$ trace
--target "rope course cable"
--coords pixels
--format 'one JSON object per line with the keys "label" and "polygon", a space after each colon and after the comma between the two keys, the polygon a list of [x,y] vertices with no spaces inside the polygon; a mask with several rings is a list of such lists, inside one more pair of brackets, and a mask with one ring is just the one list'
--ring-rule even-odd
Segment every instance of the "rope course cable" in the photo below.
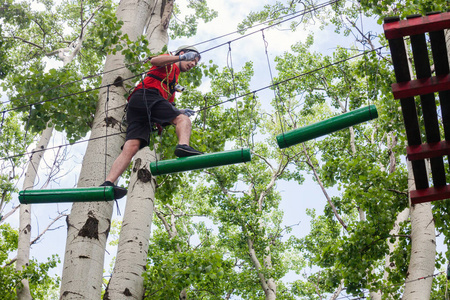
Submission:
{"label": "rope course cable", "polygon": [[27,95],[2,102],[0,104],[5,104],[9,103],[13,101],[24,99],[36,95],[48,92],[55,89],[68,86],[68,85],[84,81],[84,80],[96,77],[102,76],[102,75],[117,71],[121,69],[128,68],[128,67],[148,61],[148,58],[145,58],[145,59],[138,62],[133,63],[114,69],[94,74],[82,77],[83,78],[73,81],[72,81],[46,89],[45,90],[33,93]]}
{"label": "rope course cable", "polygon": [[[290,17],[287,21],[291,20],[297,17],[299,17],[293,15],[301,14],[299,16],[300,16],[305,14],[305,10],[299,10],[301,11],[296,11],[292,13],[288,14],[269,20],[260,23],[255,25],[249,26],[245,28],[232,32],[204,41],[194,44],[191,46],[196,46],[211,42],[225,37],[251,29],[265,24],[270,23],[283,18]],[[324,7],[324,5],[330,5],[338,2],[341,0],[332,0],[334,1],[329,1],[318,5],[321,6],[316,8],[318,9]],[[272,25],[275,26],[281,24],[279,23]],[[205,50],[201,53],[206,52]],[[209,49],[207,51],[211,50],[213,49]],[[312,11],[307,11],[310,12]]]}
{"label": "rope course cable", "polygon": [[[387,47],[382,45],[381,47],[360,53],[355,55],[327,65],[304,73],[294,76],[272,84],[263,87],[234,97],[218,103],[207,106],[196,111],[196,112],[200,112],[235,100],[239,98],[245,97],[256,93],[266,89],[271,88],[276,86],[304,76],[312,74],[319,71],[339,64],[359,57],[367,53],[377,51],[381,49]],[[21,154],[5,157],[7,158],[0,158],[0,160],[5,160],[26,155],[31,153],[29,152]],[[87,142],[94,139],[79,141],[72,144],[66,144],[62,146],[69,146],[74,144],[79,143]],[[122,132],[108,135],[108,137],[117,135],[122,134]],[[36,151],[44,151],[47,149],[51,149],[53,148],[46,148],[46,149],[38,150]],[[106,136],[101,136],[99,137],[93,139],[103,138]]]}
{"label": "rope course cable", "polygon": [[[341,63],[360,56],[368,52],[370,52],[384,48],[385,47],[379,47],[379,48],[364,52],[348,58],[323,67],[284,80],[255,90],[249,93],[246,93],[210,106],[198,110],[197,112],[212,108],[248,95],[253,94],[268,88],[271,88],[298,78],[337,64]],[[58,97],[14,108],[9,109],[2,111],[2,115],[7,112],[24,108],[29,106],[30,108],[34,105],[40,104],[84,93],[89,92],[110,86],[110,84],[106,85]],[[250,35],[290,20],[295,17],[292,17],[271,25],[260,30],[251,33],[215,47],[209,49],[202,52],[203,53],[246,37]],[[309,10],[304,9],[301,15],[317,10],[321,8],[338,2],[340,0],[334,0],[332,1],[326,2]],[[132,79],[138,76],[142,76],[149,71],[146,71],[139,74],[121,80],[121,82]],[[28,152],[21,154],[15,155],[0,159],[4,160],[29,154]],[[120,133],[109,135],[101,136],[93,139],[103,138],[108,138],[106,137],[122,134]],[[75,142],[78,143],[86,142],[94,139],[87,140]],[[61,146],[65,146],[74,145],[69,143]],[[47,148],[38,151],[44,151],[52,148]],[[125,67],[121,67],[110,71],[114,71]],[[85,79],[96,75],[92,75],[84,78]],[[107,73],[106,71],[102,73],[99,73],[99,75]],[[248,29],[254,27],[254,26],[247,28]],[[164,65],[159,68],[165,67]],[[143,61],[149,61],[147,59]],[[298,17],[299,15],[294,16]],[[39,92],[38,94],[43,92]]]}
{"label": "rope course cable", "polygon": [[[151,121],[151,111],[148,103],[146,97],[146,90],[144,82],[145,78],[145,76],[141,76],[141,80],[143,95],[142,100],[144,101],[146,108],[148,119],[149,126],[150,130],[150,141],[151,141],[153,145],[153,149],[155,157],[156,166],[158,167],[158,154],[156,150],[157,147],[155,142],[156,138],[153,133],[153,125]],[[161,86],[163,86],[162,81],[161,82]],[[168,78],[166,82],[169,82]],[[161,134],[162,136],[162,131]]]}
{"label": "rope course cable", "polygon": [[30,152],[26,152],[6,157],[1,157],[0,160],[6,160],[14,158],[21,157],[27,155],[31,155],[38,152],[55,149],[59,147],[66,147],[91,141],[96,140],[103,138],[106,138],[114,136],[124,134],[121,132],[116,132],[118,133],[110,134],[107,136],[100,136],[93,138],[88,139],[86,140],[82,140],[72,143],[68,143],[46,148],[34,150]]}
{"label": "rope course cable", "polygon": [[[86,80],[92,78],[101,76],[108,73],[112,72],[138,64],[142,63],[146,63],[150,58],[145,58],[145,59],[111,70],[97,73],[82,77],[83,78],[73,81],[69,82],[49,88],[45,90],[29,94],[12,100],[8,100],[0,103],[1,104],[6,104],[16,100],[24,99],[34,95],[47,92],[57,88],[64,87],[68,85]],[[296,12],[278,17],[252,26],[249,26],[240,30],[235,31],[204,41],[191,45],[192,46],[196,46],[214,41],[215,40],[229,36],[244,31],[281,19],[298,14],[304,11],[296,11]],[[333,1],[328,1],[331,3],[329,4],[324,3],[319,5],[318,9],[325,5],[330,5],[338,2],[341,0],[335,0]],[[289,20],[294,18],[298,16],[291,17]]]}
{"label": "rope course cable", "polygon": [[294,76],[288,78],[280,81],[260,88],[247,93],[242,94],[236,97],[228,99],[223,101],[200,109],[195,112],[198,112],[212,108],[221,105],[225,103],[230,102],[242,97],[248,96],[266,89],[275,87],[276,86],[304,76],[312,74],[319,71],[345,62],[359,57],[367,53],[376,51],[386,47],[387,46],[380,46],[380,47],[360,53],[355,55],[327,65],[307,72]]}
{"label": "rope course cable", "polygon": [[25,128],[24,142],[26,142],[29,126],[29,123],[32,110],[32,105],[29,105],[29,112],[28,114],[26,123]]}
{"label": "rope course cable", "polygon": [[[318,5],[312,8],[306,9],[291,17],[268,26],[259,30],[249,33],[237,38],[216,46],[200,52],[200,53],[204,53],[228,44],[229,43],[239,40],[257,33],[262,30],[268,29],[286,22],[298,17],[336,3],[341,0],[333,0]],[[138,62],[120,67],[116,69],[107,71],[84,77],[78,80],[53,87],[46,90],[34,93],[11,100],[9,102],[26,98],[28,98],[33,95],[42,94],[51,90],[84,80],[90,78],[103,75],[104,74],[122,69],[135,64],[143,63],[147,62],[150,58],[147,58]],[[42,101],[37,102],[30,105],[35,105],[60,99],[76,95],[83,93],[88,92],[107,87],[109,85],[103,85],[103,86],[65,95],[58,97]],[[114,83],[120,83],[137,77],[148,72],[146,71],[141,73],[125,79],[119,80]],[[11,108],[1,112],[7,112],[24,108],[29,105],[19,106],[21,107]],[[247,30],[265,23],[262,23],[242,30]],[[210,40],[196,44],[196,45],[208,42]],[[265,22],[272,22],[276,19]],[[241,31],[237,31],[229,34],[232,34]],[[280,19],[286,17],[285,16],[278,18]],[[165,67],[164,65],[159,68]],[[228,34],[223,36],[230,35]]]}
{"label": "rope course cable", "polygon": [[[274,90],[274,96],[276,100],[276,104],[277,114],[278,115],[283,137],[285,144],[286,142],[284,134],[284,129],[283,122],[281,116],[280,107],[281,97],[279,96],[279,92],[278,85],[276,85]],[[268,66],[269,74],[271,79],[271,83],[274,84],[274,82],[270,61],[268,51],[268,43],[265,37],[264,32],[265,31],[261,30],[263,42],[264,42],[265,53]]]}
{"label": "rope course cable", "polygon": [[[233,91],[235,98],[237,93],[236,88],[236,84],[235,80],[233,63],[232,58],[231,43],[230,41],[227,57],[227,64],[231,74],[233,86]],[[238,103],[236,100],[236,115],[238,124],[239,134],[240,139],[241,147],[243,146],[242,135],[241,124],[240,120]],[[228,58],[230,62],[230,65],[228,65]]]}
{"label": "rope course cable", "polygon": [[107,94],[105,104],[105,119],[106,123],[105,128],[105,148],[104,167],[104,181],[106,181],[107,173],[107,158],[108,148],[107,144],[108,140],[108,121],[109,123],[108,116],[108,111],[110,86],[108,84],[107,90]]}
{"label": "rope course cable", "polygon": [[[64,98],[81,94],[97,90],[104,88],[106,88],[112,84],[105,84],[105,85],[90,89],[61,96],[53,98],[47,100],[39,101],[34,103],[21,106],[8,109],[7,109],[1,112],[8,112],[22,109],[27,107],[30,106],[42,104],[48,102],[50,102]],[[147,71],[122,80],[121,82],[132,79],[143,74],[147,73]]]}
{"label": "rope course cable", "polygon": [[229,41],[210,48],[203,51],[200,53],[204,53],[215,49],[228,44],[229,43],[234,42],[252,35],[258,33],[259,31],[268,29],[274,27],[283,23],[291,20],[300,16],[307,15],[305,14],[310,13],[325,7],[336,3],[340,1],[341,0],[333,0],[318,5],[311,8],[304,9],[301,13],[297,15],[271,25],[253,32],[246,34],[234,39]]}
{"label": "rope course cable", "polygon": [[5,114],[7,113],[3,112],[2,113],[2,119],[0,125],[0,135],[2,132],[3,126],[5,118]]}

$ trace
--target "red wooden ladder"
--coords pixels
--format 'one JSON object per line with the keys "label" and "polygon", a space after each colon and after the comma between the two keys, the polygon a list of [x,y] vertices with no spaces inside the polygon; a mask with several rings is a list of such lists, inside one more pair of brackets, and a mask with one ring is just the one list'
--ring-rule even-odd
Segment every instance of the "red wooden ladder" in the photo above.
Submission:
{"label": "red wooden ladder", "polygon": [[[397,17],[389,17],[384,20],[384,26],[385,35],[389,42],[397,83],[392,84],[392,88],[395,99],[400,100],[408,143],[407,150],[407,158],[411,161],[415,181],[416,189],[410,192],[411,200],[413,204],[446,199],[450,198],[450,186],[446,180],[446,171],[444,165],[444,156],[450,156],[450,72],[444,30],[450,28],[450,12],[443,13],[433,13],[426,16],[416,15],[409,16],[406,20],[401,20]],[[412,50],[416,78],[411,78],[406,46],[405,37],[409,37]],[[426,39],[428,35],[436,74],[432,77],[429,58],[429,51]],[[430,160],[433,187],[430,186],[425,164],[425,158]],[[435,93],[438,95],[442,117],[440,122],[437,111]],[[442,127],[444,140],[441,140],[440,126]],[[424,132],[421,132],[419,121],[423,124]],[[416,105],[415,95],[420,98]],[[421,143],[423,138],[426,143]],[[418,111],[422,113],[419,117]]]}

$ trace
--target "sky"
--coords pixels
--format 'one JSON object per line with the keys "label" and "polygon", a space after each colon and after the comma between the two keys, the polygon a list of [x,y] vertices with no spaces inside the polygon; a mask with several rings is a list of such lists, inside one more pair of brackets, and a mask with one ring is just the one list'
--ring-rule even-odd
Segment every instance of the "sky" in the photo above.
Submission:
{"label": "sky", "polygon": [[[314,209],[320,214],[326,204],[326,200],[318,184],[313,181],[310,176],[306,176],[305,184],[299,185],[295,183],[282,181],[278,183],[277,188],[282,197],[281,208],[284,212],[283,226],[299,225],[292,227],[291,234],[297,237],[304,237],[309,231],[310,218],[306,214],[306,209]],[[181,45],[197,44],[215,37],[235,31],[238,23],[244,19],[250,11],[258,11],[266,4],[273,3],[273,1],[245,1],[235,0],[219,1],[209,1],[210,7],[219,12],[219,17],[207,24],[199,24],[197,36],[191,38],[169,41],[168,48],[173,51]],[[301,28],[294,32],[287,30],[272,29],[264,31],[272,70],[276,76],[273,59],[278,55],[290,50],[290,46],[297,42],[304,41],[310,32],[315,32],[315,43],[312,49],[325,54],[329,54],[338,46],[349,48],[356,45],[353,37],[346,38],[336,34],[329,28],[321,32],[316,24],[311,24],[305,29]],[[250,89],[254,90],[270,85],[271,80],[265,54],[264,42],[261,33],[258,33],[231,43],[233,64],[234,68],[238,70],[248,61],[253,61],[256,75],[252,80]],[[59,229],[47,232],[37,244],[32,246],[31,255],[41,261],[45,261],[49,254],[58,253],[62,261],[64,254],[66,229],[65,220],[61,219],[54,227],[62,226]],[[57,181],[60,185],[53,183],[51,188],[68,188],[76,185],[81,167],[83,155],[88,143],[83,143],[70,147],[70,163],[65,164],[63,172],[68,173]],[[33,205],[33,219],[32,224],[33,236],[38,235],[51,219],[55,217],[59,211],[69,213],[71,204],[46,204],[44,205]],[[228,45],[203,53],[202,59],[207,60],[211,59],[222,68],[227,66]],[[232,40],[239,35],[233,35],[210,43],[201,44],[196,47],[202,52],[215,46]],[[115,254],[115,247],[107,246],[105,269],[110,270],[109,266]],[[382,27],[373,20],[365,20],[366,26],[376,33],[382,33]],[[67,143],[62,135],[56,135],[51,142],[50,147]],[[258,95],[261,101],[270,101],[273,97],[273,92],[269,90]],[[55,155],[55,150],[45,154],[46,161],[51,165]],[[18,212],[7,220],[14,225],[18,226]],[[121,214],[125,211],[125,199],[118,201]],[[335,189],[326,190],[331,196],[339,195],[339,191]],[[122,218],[115,207],[113,219],[118,220]],[[285,281],[295,280],[297,275],[289,273]],[[45,174],[42,167],[39,180],[44,181]],[[62,263],[55,272],[61,276]],[[208,90],[207,82],[200,89]],[[17,198],[10,205],[19,205]]]}

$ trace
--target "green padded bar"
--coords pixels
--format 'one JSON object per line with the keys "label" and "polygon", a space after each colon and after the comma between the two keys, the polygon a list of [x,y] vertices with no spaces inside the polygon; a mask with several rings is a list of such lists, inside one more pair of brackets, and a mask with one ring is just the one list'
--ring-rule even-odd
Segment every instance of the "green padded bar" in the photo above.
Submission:
{"label": "green padded bar", "polygon": [[369,106],[354,110],[319,122],[280,134],[276,136],[277,142],[280,148],[286,148],[330,133],[371,120],[378,117],[378,113],[376,108],[373,104]]}
{"label": "green padded bar", "polygon": [[151,162],[150,167],[151,173],[154,175],[161,175],[192,170],[210,168],[219,166],[251,161],[251,154],[249,148],[244,148],[242,149],[232,150],[214,153],[210,153],[174,159]]}
{"label": "green padded bar", "polygon": [[49,203],[72,202],[84,202],[107,201],[114,200],[114,187],[110,186],[100,187],[75,188],[69,189],[54,189],[32,190],[23,190],[19,192],[19,200],[21,204],[38,204]]}

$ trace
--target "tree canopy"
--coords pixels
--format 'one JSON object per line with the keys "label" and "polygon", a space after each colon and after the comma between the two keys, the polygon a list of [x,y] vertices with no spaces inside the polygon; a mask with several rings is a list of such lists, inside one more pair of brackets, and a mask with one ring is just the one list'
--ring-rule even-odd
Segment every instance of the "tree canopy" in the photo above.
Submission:
{"label": "tree canopy", "polygon": [[[413,231],[408,193],[408,170],[405,158],[406,137],[398,101],[392,98],[391,84],[396,79],[381,27],[363,27],[364,21],[381,21],[385,17],[447,10],[448,1],[389,1],[331,2],[317,9],[322,4],[308,1],[283,1],[259,6],[237,25],[237,37],[220,44],[199,35],[200,22],[211,22],[222,13],[213,9],[212,1],[189,1],[174,2],[166,25],[171,41],[161,52],[166,52],[176,44],[186,44],[186,38],[208,51],[210,56],[189,72],[181,74],[179,83],[187,89],[176,100],[176,107],[196,109],[191,139],[193,146],[203,152],[217,152],[233,148],[249,147],[252,152],[252,162],[155,177],[156,189],[153,220],[146,267],[142,274],[144,281],[144,299],[277,299],[338,299],[343,296],[402,299],[411,263],[411,238]],[[0,154],[2,158],[0,178],[1,198],[0,215],[13,216],[21,170],[25,168],[26,158],[16,154],[26,153],[35,136],[47,127],[53,127],[73,144],[91,132],[102,85],[101,78],[106,55],[121,54],[133,78],[124,85],[120,95],[124,100],[132,86],[151,65],[145,59],[156,54],[151,51],[153,41],[146,38],[145,31],[134,40],[122,32],[123,22],[116,18],[117,1],[36,1],[42,6],[38,9],[28,1],[7,0],[0,7],[0,82],[9,100],[0,105],[2,110]],[[59,258],[49,250],[47,262],[33,260],[21,273],[14,270],[12,257],[17,249],[18,231],[8,219],[0,220],[0,297],[11,300],[24,278],[28,279],[33,297],[37,299],[56,297],[60,279],[48,270],[58,266]],[[372,104],[377,107],[379,117],[375,120],[347,128],[307,142],[284,149],[278,147],[274,136]],[[286,193],[279,188],[284,183],[289,183],[289,191],[300,203],[324,202],[323,209],[306,209],[307,218],[299,220],[301,225],[287,224],[282,206]],[[433,279],[429,299],[444,298],[446,281],[444,270],[449,258],[448,250],[439,248],[437,253],[429,253],[434,259],[438,274],[423,274]],[[175,127],[165,128],[162,135],[152,134],[150,148],[155,149],[161,160],[173,158],[173,147],[177,142]],[[260,23],[265,25],[259,55],[248,56],[233,42],[246,38]],[[433,204],[432,211],[436,232],[448,244],[448,200]],[[344,41],[353,36],[352,43],[337,44],[331,49],[317,49],[317,42],[331,31]],[[292,41],[289,49],[279,49],[274,42],[267,43],[277,30]],[[121,220],[113,220],[110,245],[117,246],[116,233],[120,232]],[[268,64],[271,79],[261,82],[260,66]],[[307,181],[319,190],[320,194],[302,193]],[[310,228],[302,237],[293,233],[298,226]]]}

